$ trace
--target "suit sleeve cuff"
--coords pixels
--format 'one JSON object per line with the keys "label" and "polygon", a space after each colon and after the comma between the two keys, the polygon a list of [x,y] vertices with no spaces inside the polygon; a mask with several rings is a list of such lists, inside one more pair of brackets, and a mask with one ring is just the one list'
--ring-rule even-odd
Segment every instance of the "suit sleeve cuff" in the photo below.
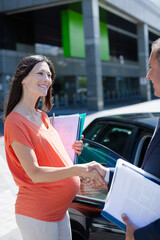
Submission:
{"label": "suit sleeve cuff", "polygon": [[110,172],[109,168],[106,169],[106,174],[104,179],[106,183],[107,182],[108,183],[109,182]]}

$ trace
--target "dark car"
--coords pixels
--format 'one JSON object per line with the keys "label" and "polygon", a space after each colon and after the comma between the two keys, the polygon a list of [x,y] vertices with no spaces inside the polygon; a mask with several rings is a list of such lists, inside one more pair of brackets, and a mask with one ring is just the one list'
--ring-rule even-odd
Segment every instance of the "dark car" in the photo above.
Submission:
{"label": "dark car", "polygon": [[[137,114],[132,114],[118,115],[98,118],[91,122],[84,131],[84,149],[78,159],[78,163],[84,163],[94,161],[96,161],[108,167],[114,167],[118,158],[121,158],[139,167],[141,167],[146,150],[154,131],[160,113],[139,113]],[[69,210],[70,214],[73,240],[100,240],[104,239],[108,240],[112,239],[117,240],[125,239],[124,235],[124,231],[103,217],[102,218],[101,212],[103,208],[107,194],[107,190],[103,188],[99,188],[93,189],[81,183],[80,191],[76,196]]]}

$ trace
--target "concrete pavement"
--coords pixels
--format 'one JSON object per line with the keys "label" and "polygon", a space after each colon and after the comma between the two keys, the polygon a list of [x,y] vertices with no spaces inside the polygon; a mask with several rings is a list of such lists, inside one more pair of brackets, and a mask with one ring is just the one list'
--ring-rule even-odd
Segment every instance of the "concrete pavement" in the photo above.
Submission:
{"label": "concrete pavement", "polygon": [[[0,119],[0,135],[1,133],[0,142],[0,197],[0,240],[22,240],[22,238],[16,224],[14,216],[14,205],[16,197],[17,189],[17,188],[13,180],[7,165],[5,157],[4,145],[3,128],[3,124]],[[105,110],[97,112],[87,112],[87,115],[85,123],[85,127],[96,117],[104,116],[123,113],[140,112],[159,112],[160,110],[160,101],[159,99],[157,100],[153,100],[149,102],[140,103],[124,106],[118,107],[115,105],[114,107],[105,109]],[[76,112],[79,112],[78,108],[73,111],[73,109],[69,110],[63,110],[58,112],[57,114],[62,114],[60,113],[69,114]],[[85,112],[85,109],[81,109],[81,112]]]}
{"label": "concrete pavement", "polygon": [[1,214],[0,223],[0,240],[22,240],[20,233],[16,225],[15,219],[14,216],[14,205],[16,197],[17,189],[17,188],[13,180],[7,165],[5,157],[4,146],[4,137],[0,137],[0,187],[0,216]]}

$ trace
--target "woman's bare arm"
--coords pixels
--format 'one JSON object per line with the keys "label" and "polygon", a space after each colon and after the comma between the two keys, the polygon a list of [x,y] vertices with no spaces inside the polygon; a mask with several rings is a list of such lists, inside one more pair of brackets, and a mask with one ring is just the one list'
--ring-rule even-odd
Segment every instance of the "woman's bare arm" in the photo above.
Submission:
{"label": "woman's bare arm", "polygon": [[96,185],[103,185],[104,181],[101,175],[95,170],[88,172],[88,166],[92,163],[75,165],[68,167],[49,167],[39,166],[37,160],[34,150],[19,143],[14,141],[11,145],[24,170],[34,183],[47,182],[52,182],[62,180],[70,177],[77,176],[82,176],[83,178],[88,177],[96,182]]}

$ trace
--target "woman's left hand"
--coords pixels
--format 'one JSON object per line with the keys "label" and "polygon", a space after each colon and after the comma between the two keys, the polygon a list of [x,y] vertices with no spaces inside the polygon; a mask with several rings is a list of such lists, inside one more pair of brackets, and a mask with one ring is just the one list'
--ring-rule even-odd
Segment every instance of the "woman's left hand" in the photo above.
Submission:
{"label": "woman's left hand", "polygon": [[83,141],[82,141],[84,137],[82,134],[81,139],[80,141],[76,141],[72,146],[72,148],[76,151],[74,152],[78,154],[79,155],[80,155],[83,149]]}

